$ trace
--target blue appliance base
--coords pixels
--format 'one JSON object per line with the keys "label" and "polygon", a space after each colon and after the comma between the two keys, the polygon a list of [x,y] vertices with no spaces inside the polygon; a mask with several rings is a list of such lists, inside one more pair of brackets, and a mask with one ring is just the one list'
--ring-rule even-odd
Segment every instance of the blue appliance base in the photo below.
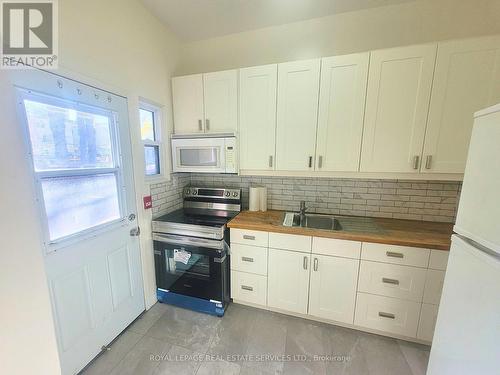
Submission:
{"label": "blue appliance base", "polygon": [[203,299],[179,294],[173,292],[157,289],[157,297],[159,302],[169,304],[188,309],[221,317],[224,315],[226,306],[228,306],[224,303],[212,302],[208,300]]}

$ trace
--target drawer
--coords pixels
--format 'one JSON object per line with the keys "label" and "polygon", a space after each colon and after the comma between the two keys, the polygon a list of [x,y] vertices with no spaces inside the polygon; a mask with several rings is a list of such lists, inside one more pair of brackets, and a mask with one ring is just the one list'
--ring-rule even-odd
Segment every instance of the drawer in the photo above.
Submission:
{"label": "drawer", "polygon": [[442,270],[446,270],[447,263],[448,261],[449,253],[448,251],[432,250],[431,249],[429,263],[429,268],[431,269]]}
{"label": "drawer", "polygon": [[436,305],[428,304],[424,303],[422,305],[419,323],[417,334],[417,338],[428,341],[432,341],[436,323],[438,311],[438,306]]}
{"label": "drawer", "polygon": [[311,237],[309,236],[296,235],[277,233],[269,232],[269,247],[272,248],[288,250],[310,253],[311,251]]}
{"label": "drawer", "polygon": [[416,337],[419,316],[421,304],[413,301],[405,301],[387,297],[377,296],[358,292],[355,317],[355,325],[368,328],[409,337]]}
{"label": "drawer", "polygon": [[261,247],[233,243],[231,247],[230,261],[231,265],[231,270],[258,274],[266,276],[267,274],[267,259],[268,249]]}
{"label": "drawer", "polygon": [[425,285],[424,292],[423,302],[426,303],[438,305],[440,301],[441,296],[444,282],[445,272],[446,271],[434,270],[429,269],[427,272],[426,281]]}
{"label": "drawer", "polygon": [[267,277],[259,275],[252,274],[236,271],[231,271],[231,298],[244,302],[265,306],[267,305]]}
{"label": "drawer", "polygon": [[312,242],[312,252],[316,254],[335,256],[348,258],[359,259],[361,251],[361,242],[337,239],[324,238],[318,237],[313,237]]}
{"label": "drawer", "polygon": [[230,244],[236,243],[240,244],[257,246],[264,247],[268,247],[268,232],[240,229],[231,229],[230,236]]}
{"label": "drawer", "polygon": [[427,270],[419,268],[367,261],[361,261],[359,276],[358,290],[362,292],[403,299],[417,302],[421,302],[424,290]]}
{"label": "drawer", "polygon": [[402,246],[391,245],[371,243],[363,243],[362,248],[361,259],[396,264],[413,266],[427,268],[429,259],[430,250],[426,249]]}

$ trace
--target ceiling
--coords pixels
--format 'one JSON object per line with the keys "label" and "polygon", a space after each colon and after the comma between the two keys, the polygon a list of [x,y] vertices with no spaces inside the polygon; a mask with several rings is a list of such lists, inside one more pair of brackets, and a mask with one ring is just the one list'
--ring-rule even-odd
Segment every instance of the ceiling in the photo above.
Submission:
{"label": "ceiling", "polygon": [[204,39],[271,26],[295,22],[339,13],[414,1],[416,0],[141,0],[150,11],[154,14],[183,41],[192,41]]}

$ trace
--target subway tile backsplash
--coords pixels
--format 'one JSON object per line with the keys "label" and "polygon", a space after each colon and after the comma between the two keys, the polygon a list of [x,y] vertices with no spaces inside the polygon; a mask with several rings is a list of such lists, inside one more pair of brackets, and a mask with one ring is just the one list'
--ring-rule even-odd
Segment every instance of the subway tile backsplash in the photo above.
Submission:
{"label": "subway tile backsplash", "polygon": [[268,209],[297,211],[301,200],[305,201],[309,212],[346,215],[381,217],[429,221],[454,222],[456,215],[461,186],[461,182],[447,181],[380,180],[372,179],[315,178],[242,176],[215,174],[172,174],[172,180],[166,183],[151,185],[151,192],[153,199],[153,214],[157,216],[182,206],[182,188],[188,185],[199,186],[222,186],[242,189],[243,208],[248,209],[248,191],[250,186],[255,185],[267,186],[268,191]]}

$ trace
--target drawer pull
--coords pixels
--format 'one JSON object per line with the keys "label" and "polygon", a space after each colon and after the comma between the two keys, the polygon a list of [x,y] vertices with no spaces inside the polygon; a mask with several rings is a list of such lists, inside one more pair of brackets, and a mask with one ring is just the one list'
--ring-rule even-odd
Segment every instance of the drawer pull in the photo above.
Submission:
{"label": "drawer pull", "polygon": [[309,257],[305,256],[303,258],[303,269],[306,270],[308,269],[308,258]]}
{"label": "drawer pull", "polygon": [[390,284],[399,285],[399,280],[395,279],[387,278],[383,277],[385,278],[382,278],[382,282],[385,283]]}
{"label": "drawer pull", "polygon": [[241,285],[241,289],[249,291],[253,291],[253,287],[244,285]]}
{"label": "drawer pull", "polygon": [[251,240],[255,240],[255,236],[249,235],[243,235],[243,239]]}
{"label": "drawer pull", "polygon": [[314,258],[314,263],[313,267],[314,271],[318,271],[318,262],[319,264],[318,258]]}
{"label": "drawer pull", "polygon": [[404,254],[403,253],[387,251],[386,254],[389,257],[400,258],[404,258]]}
{"label": "drawer pull", "polygon": [[380,312],[377,314],[381,317],[392,319],[395,319],[395,315],[391,313],[381,312]]}
{"label": "drawer pull", "polygon": [[254,262],[254,258],[246,257],[242,257],[242,259],[241,257],[242,261],[247,262]]}

